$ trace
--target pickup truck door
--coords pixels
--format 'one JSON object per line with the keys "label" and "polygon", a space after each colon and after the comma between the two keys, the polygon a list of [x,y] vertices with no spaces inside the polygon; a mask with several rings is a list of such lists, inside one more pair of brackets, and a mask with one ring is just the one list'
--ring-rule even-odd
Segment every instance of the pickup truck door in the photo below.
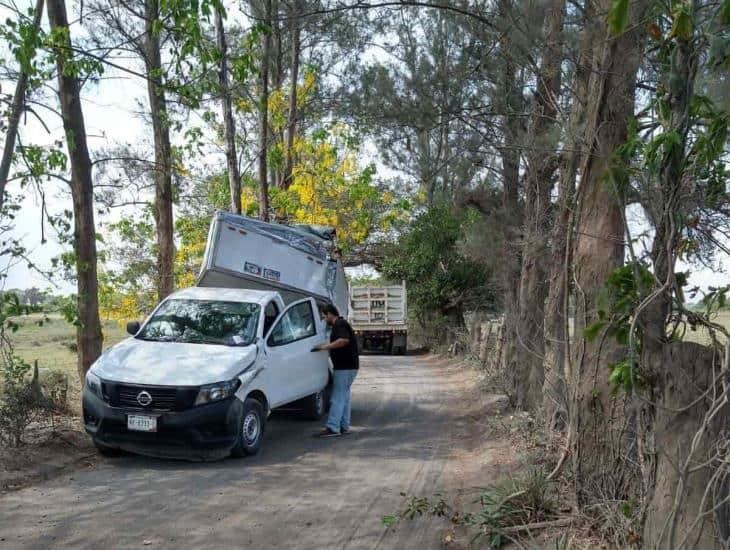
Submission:
{"label": "pickup truck door", "polygon": [[281,314],[266,337],[267,372],[266,377],[267,385],[271,385],[268,394],[273,406],[279,406],[316,392],[326,385],[328,378],[328,363],[327,354],[323,352],[310,352],[314,346],[325,341],[325,335],[317,311],[317,306],[313,299],[308,298],[290,304]]}

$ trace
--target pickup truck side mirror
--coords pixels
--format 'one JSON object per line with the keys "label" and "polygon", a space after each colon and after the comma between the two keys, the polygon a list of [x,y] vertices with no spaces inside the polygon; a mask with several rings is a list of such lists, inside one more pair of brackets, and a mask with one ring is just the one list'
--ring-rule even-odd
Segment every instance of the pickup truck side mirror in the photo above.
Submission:
{"label": "pickup truck side mirror", "polygon": [[133,336],[137,334],[141,328],[141,324],[137,321],[131,321],[127,323],[126,328],[127,333]]}

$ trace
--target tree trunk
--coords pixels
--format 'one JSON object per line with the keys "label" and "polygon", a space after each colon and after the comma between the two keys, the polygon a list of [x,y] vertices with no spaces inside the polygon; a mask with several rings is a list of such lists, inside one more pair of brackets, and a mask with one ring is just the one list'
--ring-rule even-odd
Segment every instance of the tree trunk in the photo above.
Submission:
{"label": "tree trunk", "polygon": [[[4,204],[5,192],[13,156],[19,123],[23,109],[28,80],[28,75],[24,68],[20,67],[19,75],[11,105],[2,157],[0,161],[0,215],[1,217]],[[36,0],[36,4],[33,17],[33,32],[37,32],[39,28],[44,6],[44,0]]]}
{"label": "tree trunk", "polygon": [[[518,199],[519,177],[519,155],[517,147],[517,140],[519,132],[519,121],[516,116],[506,115],[504,145],[501,152],[503,187],[503,208],[505,217],[504,232],[504,240],[501,252],[500,275],[504,314],[504,336],[503,363],[502,368],[512,389],[516,386],[515,381],[517,374],[516,362],[517,326],[519,315],[519,291],[520,269],[519,231],[521,217]],[[510,101],[514,100],[516,85],[514,66],[509,63],[505,69],[506,85],[512,88],[509,93]],[[516,396],[512,391],[509,396],[511,406],[516,406]]]}
{"label": "tree trunk", "polygon": [[[591,342],[582,337],[585,328],[598,321],[598,303],[602,289],[610,274],[624,263],[624,232],[622,207],[605,178],[614,150],[626,141],[629,121],[634,113],[636,76],[643,51],[645,30],[638,24],[617,38],[611,36],[607,25],[604,21],[598,28],[598,36],[590,37],[594,47],[592,73],[587,93],[586,132],[587,152],[582,164],[581,181],[577,195],[576,240],[574,252],[574,278],[576,286],[575,336],[578,340],[573,350],[573,366],[571,392],[572,451],[576,494],[579,506],[583,507],[598,499],[624,499],[636,489],[636,473],[625,459],[624,444],[626,421],[623,398],[612,393],[609,380],[610,366],[625,357],[625,348],[603,334]],[[640,21],[649,0],[637,0],[632,8],[632,21]],[[613,3],[609,0],[600,0],[597,4],[597,13],[606,14]]]}
{"label": "tree trunk", "polygon": [[[568,377],[567,366],[569,333],[568,326],[569,319],[568,302],[570,283],[569,275],[572,263],[573,213],[575,209],[575,184],[578,167],[585,146],[584,139],[585,107],[588,101],[587,92],[591,72],[592,46],[592,32],[585,31],[583,35],[573,81],[573,95],[565,149],[560,161],[557,206],[553,220],[553,228],[550,239],[550,255],[549,287],[544,320],[545,343],[543,398],[543,411],[550,430],[564,430],[569,407],[566,383]],[[587,29],[596,24],[593,3],[587,2],[584,9],[583,26]]]}
{"label": "tree trunk", "polygon": [[[647,306],[639,319],[642,330],[641,373],[650,383],[646,389],[647,397],[640,406],[640,440],[642,447],[644,484],[647,489],[644,532],[644,542],[647,548],[722,548],[719,538],[730,544],[730,484],[727,468],[723,478],[719,460],[728,448],[723,442],[723,430],[730,426],[730,406],[727,401],[727,382],[722,383],[722,376],[728,377],[730,346],[725,349],[725,357],[718,359],[718,350],[688,342],[670,342],[667,336],[675,284],[675,263],[681,232],[677,224],[687,183],[684,171],[691,125],[690,106],[695,93],[696,70],[701,52],[694,42],[694,37],[678,33],[663,82],[664,100],[670,111],[662,129],[679,137],[680,142],[663,156],[659,172],[659,184],[654,205],[656,224],[652,255],[656,284],[654,298]],[[716,517],[718,533],[712,528]]]}
{"label": "tree trunk", "polygon": [[[259,190],[259,217],[265,221],[269,221],[268,180],[268,169],[267,165],[269,124],[268,123],[269,77],[269,71],[272,37],[268,30],[264,35],[261,65],[261,73],[260,82],[261,88],[259,102],[259,161],[258,168]],[[265,23],[270,29],[272,10],[272,0],[265,0]]]}
{"label": "tree trunk", "polygon": [[221,96],[222,113],[224,122],[227,164],[231,204],[231,211],[237,214],[241,214],[241,180],[239,174],[235,140],[236,135],[232,109],[231,95],[228,83],[227,54],[227,46],[223,18],[223,6],[217,6],[215,16],[215,20],[218,48],[220,52],[219,73],[219,84]]}
{"label": "tree trunk", "polygon": [[[497,100],[503,102],[505,113],[503,122],[504,145],[500,153],[501,157],[503,186],[502,207],[505,221],[503,231],[504,239],[500,253],[501,258],[499,276],[504,309],[503,332],[504,344],[502,358],[502,368],[509,386],[513,389],[516,385],[517,370],[516,366],[517,326],[519,315],[520,245],[521,213],[518,199],[519,183],[519,152],[520,122],[518,114],[522,106],[521,92],[517,80],[517,67],[511,55],[505,55],[501,71],[500,96]],[[499,5],[501,18],[509,21],[511,8],[508,1],[500,0]],[[508,52],[510,47],[509,33],[505,32],[501,47]],[[516,405],[516,395],[511,391],[509,397],[511,405]]]}
{"label": "tree trunk", "polygon": [[287,128],[285,162],[285,168],[283,182],[284,189],[286,189],[292,184],[292,175],[294,160],[293,150],[297,119],[298,114],[297,107],[297,87],[300,59],[301,44],[300,35],[300,24],[299,20],[300,6],[295,0],[295,6],[290,14],[291,22],[292,43],[291,48],[291,85],[289,101],[289,108]]}
{"label": "tree trunk", "polygon": [[78,372],[82,383],[91,364],[100,356],[102,348],[102,335],[98,307],[97,258],[92,167],[87,146],[85,126],[80,97],[80,87],[77,78],[66,70],[66,59],[72,49],[64,0],[47,0],[47,13],[51,30],[59,32],[62,42],[55,50],[61,110],[71,168],[71,187],[74,216],[74,250],[76,258],[77,280],[77,303],[79,324],[76,331],[78,352]]}
{"label": "tree trunk", "polygon": [[543,364],[545,347],[544,338],[545,303],[548,289],[547,283],[548,241],[551,187],[554,173],[557,166],[557,153],[547,151],[558,147],[555,126],[560,90],[563,51],[561,45],[565,4],[564,0],[554,0],[546,13],[544,37],[545,47],[541,67],[537,76],[537,86],[531,115],[528,139],[527,166],[525,178],[525,208],[522,259],[519,294],[519,314],[517,330],[515,393],[518,408],[534,410],[541,405],[544,376]]}
{"label": "tree trunk", "polygon": [[[730,479],[720,477],[713,479],[713,472],[724,454],[727,461],[727,444],[723,452],[723,432],[730,424],[730,405],[713,402],[713,398],[723,394],[721,369],[724,364],[717,350],[691,342],[677,342],[653,347],[642,354],[642,367],[657,375],[653,385],[655,396],[661,406],[655,409],[652,436],[659,451],[656,456],[656,478],[647,505],[643,544],[646,549],[684,549],[697,548],[709,550],[724,548],[718,539],[730,542]],[[703,392],[708,392],[705,399],[697,399]],[[718,532],[713,528],[717,517]]]}
{"label": "tree trunk", "polygon": [[169,118],[162,78],[162,70],[159,35],[153,27],[159,16],[159,0],[145,0],[145,29],[144,44],[148,94],[153,128],[155,155],[155,216],[157,236],[158,298],[162,300],[174,291],[174,242],[171,149],[169,129]]}
{"label": "tree trunk", "polygon": [[[283,39],[284,22],[280,16],[282,13],[280,0],[272,0],[271,20],[272,38],[272,43],[270,57],[271,63],[269,71],[270,75],[270,81],[269,94],[281,91],[287,69],[286,64],[285,45]],[[269,164],[269,184],[282,189],[285,184],[285,163]],[[281,125],[275,129],[270,126],[269,131],[269,142],[278,144],[282,151],[282,155],[285,155],[286,134],[285,136],[286,125]]]}

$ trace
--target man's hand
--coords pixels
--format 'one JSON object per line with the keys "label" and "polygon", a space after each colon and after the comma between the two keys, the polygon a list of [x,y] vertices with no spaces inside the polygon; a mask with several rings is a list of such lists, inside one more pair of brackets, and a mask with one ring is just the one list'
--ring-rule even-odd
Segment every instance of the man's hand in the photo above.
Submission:
{"label": "man's hand", "polygon": [[311,349],[311,352],[314,352],[325,351],[329,349],[327,344],[319,344]]}

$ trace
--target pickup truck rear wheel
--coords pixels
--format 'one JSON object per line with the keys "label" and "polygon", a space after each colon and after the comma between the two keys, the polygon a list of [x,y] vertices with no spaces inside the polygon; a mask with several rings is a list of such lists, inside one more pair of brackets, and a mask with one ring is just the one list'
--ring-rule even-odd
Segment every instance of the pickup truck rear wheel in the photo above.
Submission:
{"label": "pickup truck rear wheel", "polygon": [[316,393],[311,395],[305,399],[304,411],[307,418],[311,420],[319,420],[323,418],[327,411],[328,393],[327,388],[324,388]]}
{"label": "pickup truck rear wheel", "polygon": [[265,419],[264,408],[260,401],[249,397],[243,402],[241,418],[239,425],[238,438],[236,444],[231,451],[231,455],[235,457],[240,457],[257,454],[261,446],[265,424]]}

